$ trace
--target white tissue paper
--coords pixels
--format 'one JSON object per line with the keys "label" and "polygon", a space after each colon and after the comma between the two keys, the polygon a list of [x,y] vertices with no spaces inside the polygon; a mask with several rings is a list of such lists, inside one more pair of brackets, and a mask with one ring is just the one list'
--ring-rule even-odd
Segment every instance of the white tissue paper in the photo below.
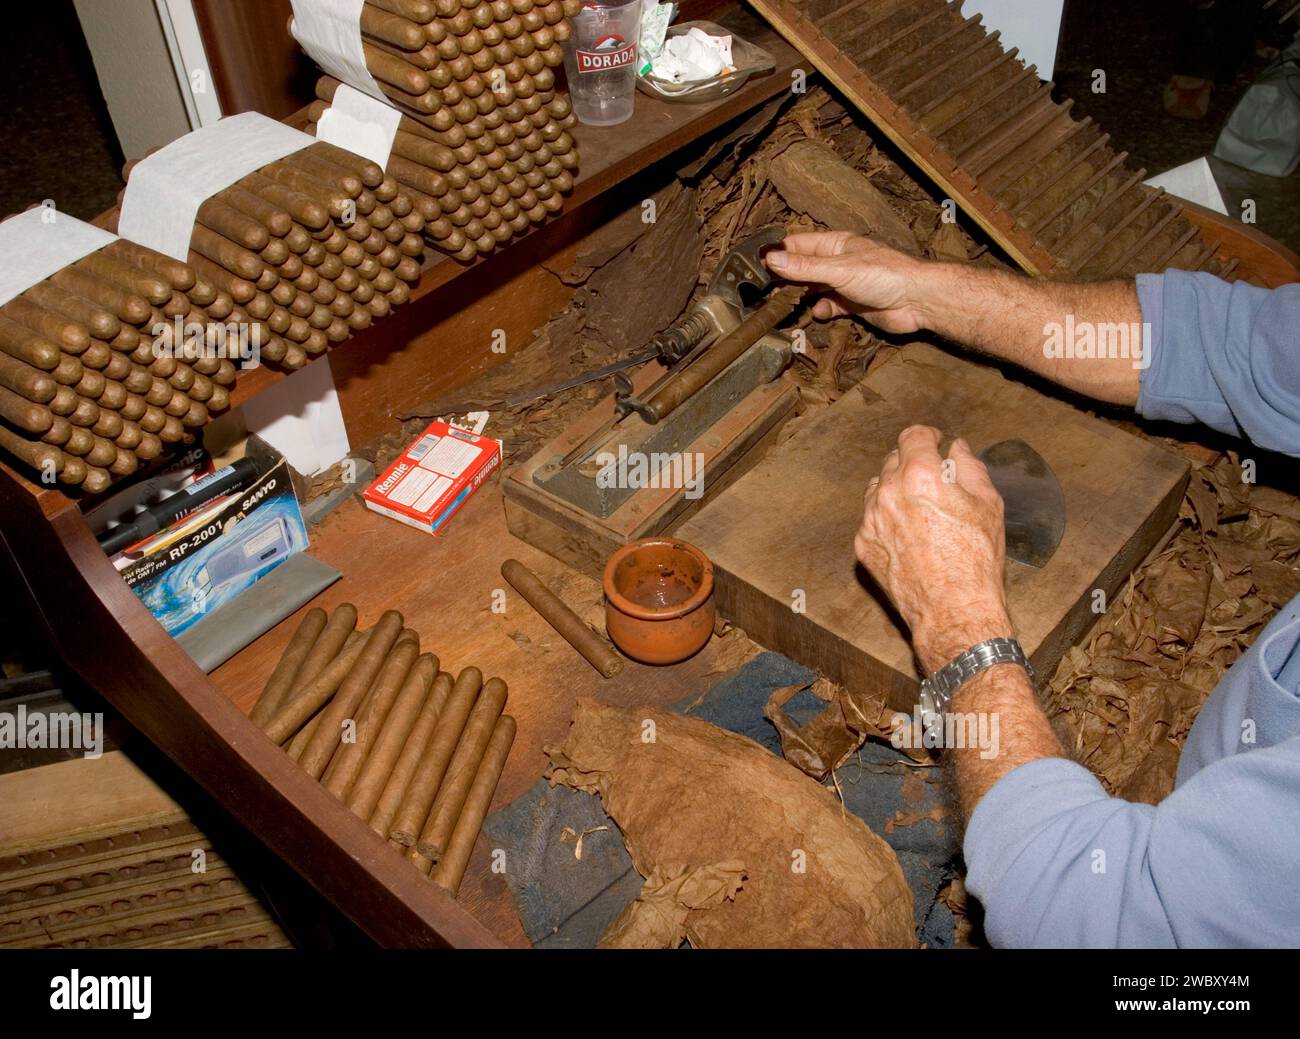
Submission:
{"label": "white tissue paper", "polygon": [[387,166],[402,113],[391,105],[366,67],[360,25],[363,0],[291,0],[294,13],[290,31],[307,54],[325,71],[341,81],[330,107],[318,122],[316,132],[318,139],[334,144],[383,166]]}
{"label": "white tissue paper", "polygon": [[139,162],[131,174],[122,203],[118,224],[118,235],[177,259],[186,260],[197,210],[210,197],[263,166],[314,143],[314,137],[253,111],[227,117],[183,136]]}
{"label": "white tissue paper", "polygon": [[65,267],[115,240],[115,235],[49,207],[37,207],[0,223],[0,254],[6,258],[0,270],[0,304],[6,303],[24,291]]}
{"label": "white tissue paper", "polygon": [[696,26],[684,34],[668,38],[659,56],[654,59],[652,73],[656,78],[675,83],[688,83],[717,76],[732,66],[732,36],[712,37]]}

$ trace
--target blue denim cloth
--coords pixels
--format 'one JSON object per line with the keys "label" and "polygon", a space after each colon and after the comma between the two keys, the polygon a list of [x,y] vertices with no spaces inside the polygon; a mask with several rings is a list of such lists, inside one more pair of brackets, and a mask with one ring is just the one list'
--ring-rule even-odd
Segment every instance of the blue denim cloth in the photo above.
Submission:
{"label": "blue denim cloth", "polygon": [[[1042,759],[1019,767],[1000,780],[977,806],[964,839],[968,888],[984,904],[986,935],[1001,946],[1295,946],[1300,940],[1300,601],[1299,597],[1283,609],[1209,697],[1190,733],[1181,757],[1175,790],[1158,807],[1111,798],[1087,769],[1060,758]],[[1143,374],[1138,411],[1147,418],[1203,423],[1273,451],[1300,456],[1300,285],[1272,291],[1226,283],[1207,275],[1174,272],[1138,277],[1143,319],[1152,326],[1152,364]]]}

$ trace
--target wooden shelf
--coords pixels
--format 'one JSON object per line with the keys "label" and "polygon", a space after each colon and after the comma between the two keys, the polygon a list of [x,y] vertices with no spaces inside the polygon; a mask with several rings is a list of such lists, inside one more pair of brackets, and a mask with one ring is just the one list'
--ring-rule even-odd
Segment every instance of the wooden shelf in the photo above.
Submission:
{"label": "wooden shelf", "polygon": [[[545,224],[487,256],[465,264],[430,249],[418,284],[413,288],[410,302],[394,313],[429,310],[418,305],[458,280],[524,257],[530,262],[552,250],[555,242],[572,234],[572,229],[594,220],[585,210],[592,203],[661,160],[790,87],[792,71],[805,61],[780,35],[746,9],[735,6],[711,18],[771,53],[776,67],[772,73],[749,81],[728,97],[703,105],[672,104],[637,92],[633,117],[618,126],[596,127],[579,124],[571,131],[579,146],[580,166],[573,191],[562,211]],[[280,370],[264,367],[242,375],[232,395],[232,406],[237,406],[286,375]],[[338,351],[364,345],[379,337],[392,338],[392,320],[387,318],[330,351],[337,377],[346,378],[350,368],[338,360]]]}

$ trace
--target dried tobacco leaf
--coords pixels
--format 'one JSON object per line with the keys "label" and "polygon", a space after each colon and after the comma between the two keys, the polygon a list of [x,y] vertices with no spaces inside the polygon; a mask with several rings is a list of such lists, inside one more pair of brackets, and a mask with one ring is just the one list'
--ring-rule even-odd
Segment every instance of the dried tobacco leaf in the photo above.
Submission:
{"label": "dried tobacco leaf", "polygon": [[561,747],[548,747],[550,781],[599,794],[607,813],[621,829],[634,865],[647,881],[640,897],[607,932],[601,944],[672,946],[686,939],[695,947],[914,947],[913,898],[892,849],[858,818],[843,811],[833,794],[755,742],[695,718],[649,709],[611,707],[580,698],[571,729]]}

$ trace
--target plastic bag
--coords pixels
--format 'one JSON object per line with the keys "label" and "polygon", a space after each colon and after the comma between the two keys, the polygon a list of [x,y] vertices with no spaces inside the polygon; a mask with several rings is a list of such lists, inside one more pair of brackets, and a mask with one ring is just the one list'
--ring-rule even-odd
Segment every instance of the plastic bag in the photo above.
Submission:
{"label": "plastic bag", "polygon": [[1214,153],[1216,157],[1257,172],[1280,177],[1289,176],[1300,164],[1300,41],[1297,41],[1260,75],[1233,112],[1219,138]]}

